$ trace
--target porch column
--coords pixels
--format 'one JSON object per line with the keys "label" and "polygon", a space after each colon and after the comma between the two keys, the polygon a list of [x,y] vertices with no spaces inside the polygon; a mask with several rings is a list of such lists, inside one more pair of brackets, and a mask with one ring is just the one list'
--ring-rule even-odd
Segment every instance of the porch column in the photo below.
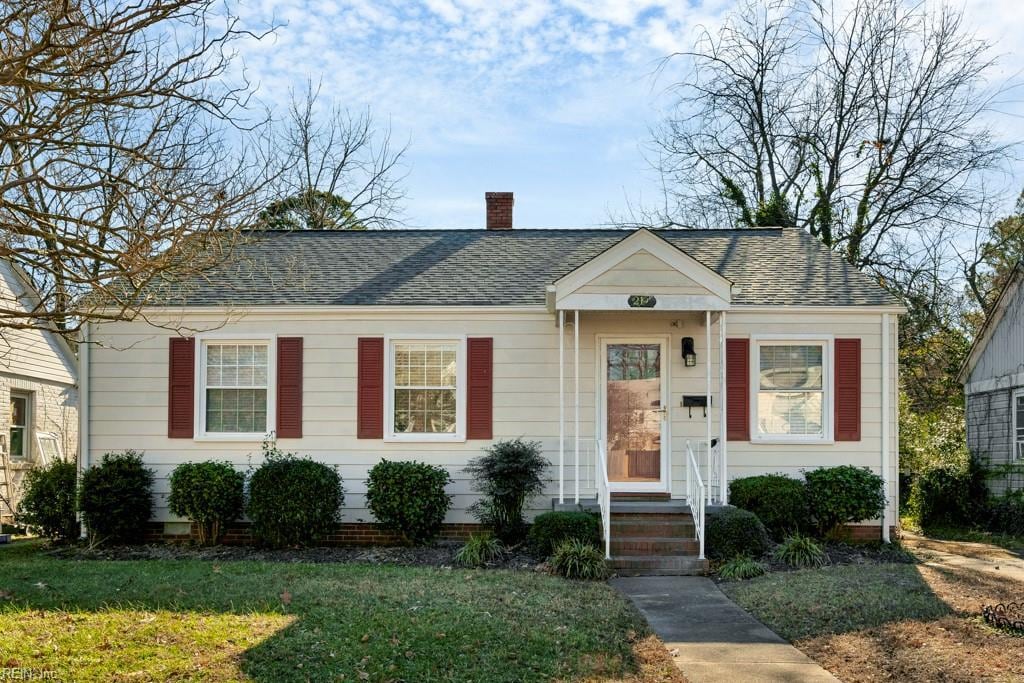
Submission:
{"label": "porch column", "polygon": [[559,356],[559,397],[559,503],[564,505],[564,432],[565,428],[564,421],[564,331],[565,315],[563,310],[559,310],[558,314]]}
{"label": "porch column", "polygon": [[706,428],[706,441],[707,471],[706,486],[710,498],[712,483],[712,467],[711,444],[712,424],[711,420],[712,410],[711,389],[712,385],[711,380],[711,311],[706,309],[705,314],[706,342],[706,406],[705,410]]}
{"label": "porch column", "polygon": [[722,310],[719,314],[719,341],[720,367],[719,380],[720,398],[719,409],[720,431],[719,442],[721,474],[720,501],[723,505],[728,503],[727,462],[727,400],[726,379],[727,375],[726,360],[726,312]]}
{"label": "porch column", "polygon": [[575,410],[574,441],[575,480],[574,501],[578,506],[580,499],[580,359],[579,336],[580,315],[578,310],[574,310],[574,381],[575,387],[574,406]]}

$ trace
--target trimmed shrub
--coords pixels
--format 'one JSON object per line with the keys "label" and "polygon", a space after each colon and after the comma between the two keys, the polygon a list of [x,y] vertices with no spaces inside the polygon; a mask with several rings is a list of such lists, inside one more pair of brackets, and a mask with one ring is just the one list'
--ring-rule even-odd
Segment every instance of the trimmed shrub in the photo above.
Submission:
{"label": "trimmed shrub", "polygon": [[170,478],[170,494],[168,498],[169,509],[173,514],[188,518],[197,524],[199,541],[202,545],[213,545],[218,541],[224,528],[241,516],[244,505],[244,492],[245,476],[228,462],[207,461],[198,463],[184,463],[176,467]]}
{"label": "trimmed shrub", "polygon": [[766,573],[766,569],[764,564],[760,562],[744,556],[738,556],[727,561],[718,568],[717,572],[717,576],[724,580],[744,580],[757,577]]}
{"label": "trimmed shrub", "polygon": [[739,556],[758,558],[764,555],[769,548],[770,542],[766,529],[755,513],[730,506],[706,518],[706,531],[707,553],[712,559],[727,560]]}
{"label": "trimmed shrub", "polygon": [[548,557],[557,546],[567,539],[575,539],[599,546],[601,539],[601,522],[598,516],[586,511],[554,511],[541,514],[536,517],[528,533],[528,540],[532,549],[541,557]]}
{"label": "trimmed shrub", "polygon": [[43,467],[34,467],[25,474],[22,484],[22,494],[16,517],[16,522],[30,528],[34,533],[54,541],[60,542],[73,540],[79,536],[80,526],[76,518],[75,505],[77,478],[77,467],[74,462],[54,461]]}
{"label": "trimmed shrub", "polygon": [[247,513],[251,520],[253,537],[260,543],[274,547],[310,545],[334,529],[340,520],[340,509],[344,500],[341,477],[335,468],[292,453],[281,452],[275,445],[264,443],[263,449],[265,461],[250,476]]}
{"label": "trimmed shrub", "polygon": [[947,466],[934,468],[919,474],[915,479],[907,503],[907,513],[922,528],[946,526],[973,526],[983,515],[988,497],[984,471],[976,459],[972,458],[968,467]]}
{"label": "trimmed shrub", "polygon": [[92,543],[108,542],[133,543],[142,540],[152,509],[151,491],[154,473],[143,465],[141,453],[131,450],[123,452],[105,454],[99,464],[92,466],[83,473],[78,494],[78,506]]}
{"label": "trimmed shrub", "polygon": [[464,567],[481,567],[499,558],[504,552],[505,548],[501,541],[488,532],[478,534],[472,534],[467,541],[455,554],[455,561]]}
{"label": "trimmed shrub", "polygon": [[839,525],[877,518],[881,516],[885,506],[884,480],[865,467],[839,466],[805,471],[807,500],[812,521],[819,537],[823,537],[831,532]]}
{"label": "trimmed shrub", "polygon": [[609,568],[600,550],[592,544],[576,539],[569,539],[564,541],[555,548],[550,560],[550,564],[554,572],[566,578],[582,580],[603,580],[609,576]]}
{"label": "trimmed shrub", "polygon": [[367,499],[368,507],[381,527],[399,533],[409,544],[425,544],[434,540],[440,532],[445,516],[451,505],[452,499],[445,491],[445,487],[452,481],[446,469],[413,461],[392,461],[382,460],[370,470],[367,486]]}
{"label": "trimmed shrub", "polygon": [[774,559],[796,568],[819,567],[826,563],[827,557],[821,546],[810,537],[798,535],[794,535],[785,539],[774,551]]}
{"label": "trimmed shrub", "polygon": [[741,478],[732,481],[729,486],[729,500],[732,505],[756,513],[774,539],[779,540],[787,535],[798,531],[807,524],[808,512],[805,486],[803,482],[780,474],[771,474]]}
{"label": "trimmed shrub", "polygon": [[484,497],[472,506],[469,511],[480,521],[490,527],[498,538],[510,546],[522,541],[526,533],[526,527],[523,511],[528,501],[541,492],[543,488],[542,474],[548,466],[548,461],[541,455],[541,443],[517,439],[496,443],[486,450],[484,455],[472,460],[464,470],[473,477],[475,487]]}

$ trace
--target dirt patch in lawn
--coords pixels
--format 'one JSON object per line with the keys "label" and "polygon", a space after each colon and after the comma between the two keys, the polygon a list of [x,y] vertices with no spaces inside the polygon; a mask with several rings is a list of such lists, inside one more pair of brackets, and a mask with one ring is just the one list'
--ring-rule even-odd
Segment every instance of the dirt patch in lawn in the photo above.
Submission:
{"label": "dirt patch in lawn", "polygon": [[1021,600],[1021,582],[991,573],[944,565],[894,565],[858,568],[831,567],[766,577],[726,587],[730,594],[762,620],[843,681],[1018,681],[1024,679],[1024,639],[990,628],[979,615],[984,604]]}
{"label": "dirt patch in lawn", "polygon": [[[179,544],[161,544],[88,547],[79,545],[58,547],[47,552],[49,556],[71,560],[169,560],[244,561],[383,564],[404,566],[451,567],[456,565],[455,554],[462,544],[457,542],[441,542],[435,545],[420,547],[325,547],[270,549],[249,546],[219,546],[207,547]],[[536,571],[541,564],[541,560],[529,554],[525,548],[514,548],[486,568]]]}

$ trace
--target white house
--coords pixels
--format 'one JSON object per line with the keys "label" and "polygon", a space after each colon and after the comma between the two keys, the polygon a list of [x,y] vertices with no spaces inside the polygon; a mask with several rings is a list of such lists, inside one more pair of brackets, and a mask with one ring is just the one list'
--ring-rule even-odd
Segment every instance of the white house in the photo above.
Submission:
{"label": "white house", "polygon": [[27,276],[11,262],[0,258],[0,498],[0,516],[7,522],[20,497],[20,484],[25,472],[37,464],[57,458],[73,458],[78,452],[78,426],[77,361],[73,351],[63,337],[47,329],[21,329],[16,325],[28,323],[23,313],[30,313],[38,304],[38,296]]}
{"label": "white house", "polygon": [[[641,514],[673,511],[688,517],[671,531],[692,536],[660,547],[683,570],[683,558],[701,553],[703,505],[726,502],[728,481],[737,477],[845,464],[866,466],[886,477],[889,503],[881,534],[895,524],[897,471],[897,316],[903,309],[884,289],[799,230],[770,228],[702,230],[512,229],[512,193],[488,193],[488,229],[253,233],[231,261],[200,279],[161,288],[142,321],[90,325],[82,385],[88,406],[83,418],[86,465],[108,451],[138,449],[158,475],[156,521],[167,534],[187,531],[166,509],[167,477],[176,464],[190,460],[224,458],[243,468],[257,459],[264,436],[275,432],[280,446],[339,466],[347,488],[341,539],[372,522],[364,501],[366,471],[381,459],[419,459],[448,468],[455,480],[448,532],[462,534],[473,521],[466,508],[477,498],[462,467],[495,440],[519,437],[540,441],[551,463],[549,499],[535,501],[538,511],[554,503],[592,505],[603,513],[612,556],[642,560],[660,536],[615,538],[611,493],[633,498],[616,504],[617,512]],[[878,519],[860,533],[880,533]]]}

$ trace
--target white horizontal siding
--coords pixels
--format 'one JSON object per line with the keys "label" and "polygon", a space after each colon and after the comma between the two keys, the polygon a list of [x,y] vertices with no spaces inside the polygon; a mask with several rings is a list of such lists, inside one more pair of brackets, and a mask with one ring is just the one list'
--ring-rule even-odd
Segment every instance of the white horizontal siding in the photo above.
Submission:
{"label": "white horizontal siding", "polygon": [[[72,360],[61,346],[62,342],[52,332],[33,329],[14,329],[8,328],[0,332],[0,372],[11,375],[70,386],[75,384],[76,369]],[[0,305],[28,311],[24,298],[26,294],[26,285],[15,273],[9,262],[0,258]]]}
{"label": "white horizontal siding", "polygon": [[[356,345],[358,337],[409,334],[447,334],[494,337],[494,434],[496,439],[523,437],[540,441],[552,466],[547,475],[552,482],[533,506],[539,510],[557,493],[558,423],[558,338],[553,316],[543,313],[476,314],[468,310],[464,315],[382,314],[373,315],[329,314],[277,316],[255,313],[229,324],[219,332],[268,333],[304,337],[304,438],[281,440],[280,446],[340,467],[347,491],[344,519],[351,521],[368,519],[362,487],[368,469],[381,459],[417,459],[446,467],[456,481],[449,490],[457,498],[448,521],[470,521],[465,509],[475,499],[463,470],[469,459],[479,454],[488,442],[442,443],[397,443],[356,439]],[[259,462],[259,443],[200,442],[167,438],[167,332],[138,322],[97,325],[91,361],[91,456],[94,460],[104,452],[132,448],[145,451],[147,462],[158,471],[157,493],[165,493],[167,476],[176,463],[209,458],[226,459],[243,469]],[[728,337],[762,334],[815,334],[862,339],[862,441],[830,444],[729,444],[729,478],[767,472],[798,474],[799,470],[847,463],[879,469],[881,424],[881,314],[787,313],[781,316],[761,313],[729,313]],[[704,439],[705,425],[701,410],[694,410],[692,419],[681,405],[681,395],[705,393],[705,360],[708,356],[702,313],[667,314],[648,310],[619,313],[586,313],[581,315],[581,369],[580,424],[585,446],[594,433],[597,335],[669,335],[670,409],[674,486],[680,491],[685,441]],[[574,420],[571,329],[566,338],[566,472],[571,475]],[[712,328],[713,437],[718,438],[718,326]],[[680,340],[685,336],[694,337],[698,359],[697,368],[683,367]],[[592,493],[593,473],[589,454],[583,464],[583,494]],[[891,400],[893,477],[896,470],[895,392]],[[190,325],[221,325],[217,318],[195,316]],[[167,519],[162,495],[157,502],[158,518]],[[895,339],[892,363],[895,384]]]}

